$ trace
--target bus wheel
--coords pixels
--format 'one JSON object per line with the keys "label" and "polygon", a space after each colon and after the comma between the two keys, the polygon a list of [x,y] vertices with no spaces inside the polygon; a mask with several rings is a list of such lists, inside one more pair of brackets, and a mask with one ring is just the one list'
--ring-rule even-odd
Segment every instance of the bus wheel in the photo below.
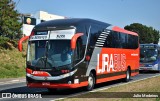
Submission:
{"label": "bus wheel", "polygon": [[47,88],[49,92],[56,92],[57,90],[57,88]]}
{"label": "bus wheel", "polygon": [[88,83],[87,90],[90,91],[94,88],[95,82],[95,78],[92,72],[91,72],[88,78]]}
{"label": "bus wheel", "polygon": [[130,69],[128,68],[126,72],[126,79],[125,77],[124,81],[127,82],[130,80],[131,76]]}

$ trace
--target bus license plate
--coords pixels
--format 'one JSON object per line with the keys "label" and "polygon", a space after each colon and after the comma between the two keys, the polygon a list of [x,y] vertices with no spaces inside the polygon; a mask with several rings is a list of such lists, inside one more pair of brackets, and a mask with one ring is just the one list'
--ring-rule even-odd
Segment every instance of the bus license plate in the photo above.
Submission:
{"label": "bus license plate", "polygon": [[42,85],[50,85],[50,82],[42,82]]}
{"label": "bus license plate", "polygon": [[147,68],[149,67],[145,68],[142,68],[142,70],[152,70],[152,68]]}

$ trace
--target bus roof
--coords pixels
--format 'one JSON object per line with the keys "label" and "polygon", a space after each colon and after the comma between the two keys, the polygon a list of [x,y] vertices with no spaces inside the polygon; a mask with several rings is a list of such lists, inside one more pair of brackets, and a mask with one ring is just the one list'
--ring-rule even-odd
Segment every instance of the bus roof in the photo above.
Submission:
{"label": "bus roof", "polygon": [[43,22],[35,26],[35,29],[41,28],[54,27],[59,27],[72,26],[76,26],[86,24],[95,24],[105,26],[107,27],[111,25],[110,24],[95,20],[86,18],[73,18],[69,19],[64,19],[52,20],[44,22]]}
{"label": "bus roof", "polygon": [[81,25],[84,26],[84,25],[86,26],[95,25],[102,26],[104,28],[108,28],[106,27],[112,26],[112,28],[111,30],[125,33],[138,36],[138,34],[134,32],[128,31],[122,28],[115,26],[113,26],[110,24],[103,22],[87,18],[71,18],[69,19],[64,19],[52,20],[44,22],[41,23],[35,26],[34,29],[38,30],[42,30],[45,29],[45,30],[49,29],[49,30],[53,28],[64,28],[74,26],[74,27],[81,26]]}
{"label": "bus roof", "polygon": [[112,29],[112,30],[120,32],[129,34],[137,36],[139,35],[137,33],[126,30],[117,26],[114,26]]}

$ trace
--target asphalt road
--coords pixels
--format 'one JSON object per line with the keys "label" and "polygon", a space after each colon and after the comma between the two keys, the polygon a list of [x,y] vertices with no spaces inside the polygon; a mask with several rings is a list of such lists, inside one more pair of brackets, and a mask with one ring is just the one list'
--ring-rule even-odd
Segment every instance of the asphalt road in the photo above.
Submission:
{"label": "asphalt road", "polygon": [[[47,89],[35,88],[30,88],[26,87],[26,85],[25,81],[20,81],[22,82],[15,82],[8,84],[10,83],[1,83],[0,86],[0,101],[23,101],[21,100],[26,101],[45,101],[43,100],[48,101],[55,100],[61,98],[70,97],[76,95],[82,94],[83,93],[84,93],[88,92],[83,89],[85,88],[71,89],[60,89],[56,92],[52,93],[48,92],[48,90]],[[38,99],[36,98],[32,99],[24,98],[23,99],[17,98],[2,98],[2,93],[11,93],[28,94],[33,93],[37,94],[41,94],[42,96],[43,97]],[[103,83],[96,85],[95,89],[93,90],[97,90],[109,87],[116,85],[118,85],[123,83],[125,83],[120,80],[117,80],[115,81]],[[142,79],[147,78],[158,75],[160,75],[160,73],[142,73],[134,77],[132,77],[130,82]]]}

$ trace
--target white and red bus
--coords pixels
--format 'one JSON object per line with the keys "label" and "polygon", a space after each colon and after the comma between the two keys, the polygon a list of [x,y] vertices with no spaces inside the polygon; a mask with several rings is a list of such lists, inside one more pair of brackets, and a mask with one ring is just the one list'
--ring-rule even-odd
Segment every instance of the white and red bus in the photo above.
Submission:
{"label": "white and red bus", "polygon": [[67,19],[48,21],[42,23],[35,26],[30,36],[22,38],[19,42],[19,50],[22,51],[22,41],[29,38],[28,43],[27,57],[26,64],[26,74],[27,86],[30,87],[48,88],[48,90],[53,91],[59,88],[74,88],[86,86],[87,90],[92,90],[95,84],[113,80],[122,79],[129,82],[131,76],[136,76],[139,72],[139,47],[138,34],[130,31],[125,30],[116,26],[102,22],[90,19],[77,19]]}

